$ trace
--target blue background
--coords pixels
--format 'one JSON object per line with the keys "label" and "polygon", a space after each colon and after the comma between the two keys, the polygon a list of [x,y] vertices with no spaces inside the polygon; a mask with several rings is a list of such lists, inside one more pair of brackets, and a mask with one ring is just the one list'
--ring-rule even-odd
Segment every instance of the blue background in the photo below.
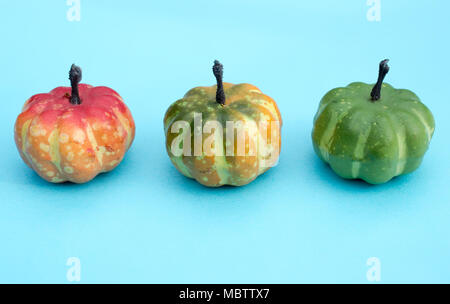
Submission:
{"label": "blue background", "polygon": [[[449,1],[381,1],[381,22],[369,22],[366,18],[368,7],[365,0],[339,1],[234,0],[220,1],[81,1],[81,22],[69,22],[66,17],[68,7],[65,1],[1,1],[0,18],[0,101],[0,143],[2,147],[0,161],[0,282],[66,282],[68,257],[79,257],[81,262],[81,282],[216,283],[299,283],[366,282],[367,258],[378,257],[381,262],[381,282],[450,282],[450,185],[449,53]],[[171,164],[164,149],[163,116],[167,107],[194,86],[215,84],[211,69],[213,59],[219,59],[225,65],[225,80],[233,83],[248,82],[259,87],[278,102],[283,118],[283,143],[279,165],[245,187],[206,188],[182,176]],[[313,117],[320,99],[328,90],[354,81],[375,82],[379,61],[387,57],[391,60],[387,83],[415,91],[435,115],[436,131],[422,165],[416,172],[379,186],[340,179],[314,155],[310,137]],[[120,93],[133,113],[137,127],[136,139],[122,164],[113,172],[99,176],[88,184],[50,184],[42,180],[21,161],[13,140],[13,126],[24,102],[33,94],[50,91],[54,87],[68,84],[67,73],[72,62],[82,66],[84,83],[110,86]]]}

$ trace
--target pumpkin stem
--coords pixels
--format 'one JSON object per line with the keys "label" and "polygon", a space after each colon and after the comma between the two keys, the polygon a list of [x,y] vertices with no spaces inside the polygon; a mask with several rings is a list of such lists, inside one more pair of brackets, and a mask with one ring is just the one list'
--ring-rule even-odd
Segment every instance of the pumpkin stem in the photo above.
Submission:
{"label": "pumpkin stem", "polygon": [[218,103],[222,105],[226,104],[225,103],[225,94],[223,86],[223,79],[222,81],[223,75],[223,65],[217,60],[215,60],[214,63],[213,69],[213,73],[216,78],[217,82],[216,101]]}
{"label": "pumpkin stem", "polygon": [[389,71],[389,67],[387,64],[389,61],[389,59],[384,59],[386,60],[381,61],[379,65],[379,73],[377,82],[374,86],[371,92],[371,99],[372,101],[376,101],[380,99],[381,97],[381,90],[383,81],[386,75]]}
{"label": "pumpkin stem", "polygon": [[74,64],[72,64],[69,74],[69,78],[71,83],[71,87],[72,89],[70,99],[70,103],[76,105],[81,104],[81,100],[79,94],[78,85],[82,78],[82,73],[81,68],[77,66]]}

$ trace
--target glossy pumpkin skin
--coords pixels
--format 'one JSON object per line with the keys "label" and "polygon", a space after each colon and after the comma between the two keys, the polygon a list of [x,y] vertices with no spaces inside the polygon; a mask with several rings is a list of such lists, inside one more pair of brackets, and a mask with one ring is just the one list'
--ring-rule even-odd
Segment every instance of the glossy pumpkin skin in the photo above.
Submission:
{"label": "glossy pumpkin skin", "polygon": [[[187,92],[184,97],[171,105],[164,116],[164,126],[166,138],[166,150],[173,164],[183,175],[196,180],[205,186],[214,187],[225,185],[241,186],[247,184],[276,164],[278,159],[281,143],[280,131],[282,122],[280,113],[276,103],[273,99],[263,93],[255,86],[248,84],[239,84],[223,83],[226,99],[226,103],[222,105],[216,102],[216,85],[209,87],[196,87]],[[206,156],[204,152],[202,156],[187,155],[175,156],[171,150],[172,141],[180,134],[171,132],[172,125],[177,121],[188,121],[191,127],[191,146],[194,151],[194,113],[202,113],[203,127],[208,120],[218,120],[223,127],[223,149],[226,150],[226,121],[240,121],[258,126],[259,121],[265,121],[267,125],[267,147],[272,151],[268,153],[258,150],[254,155],[248,155],[249,150],[246,146],[245,155],[239,156],[237,152],[237,142],[235,137],[234,156],[226,156],[225,150],[221,155]],[[250,134],[246,132],[246,144],[256,145],[260,134]],[[278,122],[280,127],[276,130],[271,130],[271,122]],[[204,134],[203,139],[203,145],[208,135]],[[257,133],[261,133],[259,127]],[[273,137],[269,136],[273,131]]]}
{"label": "glossy pumpkin skin", "polygon": [[38,173],[41,177],[50,182],[57,183],[68,181],[76,183],[84,183],[94,178],[97,174],[112,170],[120,163],[135,137],[135,125],[131,113],[118,93],[108,87],[95,87],[85,84],[79,84],[79,92],[82,103],[73,105],[69,102],[71,87],[59,87],[46,94],[38,94],[31,97],[25,104],[15,123],[15,142],[22,158],[26,164]]}
{"label": "glossy pumpkin skin", "polygon": [[362,179],[371,184],[377,184],[384,183],[396,176],[411,172],[418,168],[428,147],[434,131],[435,123],[432,114],[413,92],[403,89],[395,89],[390,84],[382,83],[381,98],[376,101],[371,101],[370,96],[373,85],[356,82],[345,87],[333,89],[322,98],[318,111],[314,119],[314,127],[312,133],[312,139],[315,152],[324,161],[341,177],[351,179]]}

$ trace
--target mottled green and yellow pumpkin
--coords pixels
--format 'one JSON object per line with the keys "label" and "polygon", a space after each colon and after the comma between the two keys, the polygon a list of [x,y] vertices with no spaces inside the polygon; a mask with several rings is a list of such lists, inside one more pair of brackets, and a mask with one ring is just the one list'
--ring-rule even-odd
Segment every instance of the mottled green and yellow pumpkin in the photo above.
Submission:
{"label": "mottled green and yellow pumpkin", "polygon": [[387,59],[380,63],[378,82],[374,86],[360,82],[352,83],[346,87],[332,89],[321,100],[317,114],[315,115],[312,139],[315,152],[324,161],[341,177],[351,179],[362,179],[371,184],[377,184],[384,183],[396,176],[412,172],[419,167],[427,150],[435,128],[435,123],[431,112],[412,91],[401,89],[396,89],[382,81],[388,72]]}
{"label": "mottled green and yellow pumpkin", "polygon": [[[168,109],[164,118],[164,124],[167,152],[173,164],[183,175],[196,180],[205,186],[216,187],[224,185],[240,186],[247,184],[276,164],[278,160],[281,142],[280,132],[281,126],[281,116],[277,105],[273,99],[263,93],[255,86],[248,84],[234,84],[222,82],[223,71],[220,63],[216,60],[213,70],[218,84],[210,87],[196,87],[187,92],[183,98],[173,103]],[[239,153],[239,135],[234,136],[233,140],[227,139],[226,131],[227,122],[238,124],[242,122],[244,126],[245,146],[241,145],[241,151],[246,153]],[[208,154],[206,148],[210,139],[220,134],[219,143],[215,142],[211,145],[212,149]],[[205,132],[209,122],[217,122],[224,128],[210,128],[209,132]],[[181,122],[185,123],[187,129],[181,129],[176,125]],[[174,148],[184,149],[181,155],[173,152]],[[201,121],[196,125],[195,116],[201,117]],[[198,135],[203,133],[202,137],[198,141]],[[180,140],[185,134],[184,141]],[[265,124],[266,128],[260,126]]]}

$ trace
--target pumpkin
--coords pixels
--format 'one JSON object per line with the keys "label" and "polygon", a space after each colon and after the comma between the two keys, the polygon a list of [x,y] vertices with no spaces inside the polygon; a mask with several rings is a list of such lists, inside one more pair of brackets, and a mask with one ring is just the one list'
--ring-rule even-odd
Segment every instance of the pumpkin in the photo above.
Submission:
{"label": "pumpkin", "polygon": [[[218,85],[207,87],[197,87],[190,90],[180,99],[172,104],[168,109],[164,118],[164,127],[166,138],[166,150],[174,166],[185,176],[194,179],[205,186],[214,187],[225,185],[241,186],[247,184],[276,164],[280,153],[281,138],[280,134],[281,124],[281,116],[275,101],[251,84],[234,84],[222,82],[223,66],[216,60],[212,69]],[[173,153],[178,149],[182,149],[184,153]],[[236,125],[240,126],[234,129]]]}
{"label": "pumpkin", "polygon": [[57,183],[68,181],[76,183],[83,183],[92,179],[101,172],[111,171],[120,163],[135,137],[135,126],[131,113],[118,93],[108,87],[79,84],[82,75],[79,67],[72,65],[69,75],[72,87],[57,87],[48,93],[35,95],[26,101],[21,114],[17,117],[14,134],[16,145],[21,156],[25,163],[34,170],[44,179],[50,182]]}
{"label": "pumpkin", "polygon": [[371,184],[379,184],[387,182],[396,176],[412,172],[419,167],[433,135],[435,126],[433,115],[414,93],[405,89],[396,89],[383,81],[389,70],[388,60],[384,60],[380,63],[378,80],[375,86],[360,82],[351,83],[346,87],[336,88],[328,92],[322,99],[314,119],[314,125],[312,133],[312,140],[314,149],[317,155],[333,169],[339,176],[349,179],[362,179]]}

